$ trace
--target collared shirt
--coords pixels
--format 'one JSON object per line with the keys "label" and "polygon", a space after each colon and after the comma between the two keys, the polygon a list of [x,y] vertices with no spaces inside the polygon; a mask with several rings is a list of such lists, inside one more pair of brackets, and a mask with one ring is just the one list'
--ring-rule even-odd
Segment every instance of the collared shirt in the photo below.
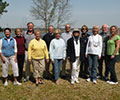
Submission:
{"label": "collared shirt", "polygon": [[80,39],[78,39],[78,43],[77,44],[75,38],[74,40],[74,44],[75,52],[75,56],[78,57],[80,56]]}
{"label": "collared shirt", "polygon": [[102,39],[103,46],[102,47],[102,56],[105,56],[107,52],[107,41],[109,40],[110,34],[108,33],[104,33],[102,32],[98,35],[101,35]]}
{"label": "collared shirt", "polygon": [[[31,40],[35,38],[35,37],[34,33],[30,34],[29,35],[27,30],[23,35],[23,36],[25,40],[25,50],[28,50],[28,46]],[[34,31],[33,30],[33,32],[34,32]]]}
{"label": "collared shirt", "polygon": [[68,38],[69,40],[72,36],[72,32],[67,33],[65,32],[61,34],[61,38],[65,41],[66,47],[67,45]]}

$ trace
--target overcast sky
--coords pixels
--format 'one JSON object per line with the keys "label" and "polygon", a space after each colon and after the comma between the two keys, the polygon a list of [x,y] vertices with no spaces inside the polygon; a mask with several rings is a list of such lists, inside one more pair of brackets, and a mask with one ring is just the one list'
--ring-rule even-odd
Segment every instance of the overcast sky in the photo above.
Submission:
{"label": "overcast sky", "polygon": [[[74,23],[74,24],[70,26],[75,27],[81,28],[80,27],[84,24],[85,24],[89,27],[92,27],[93,25],[97,25],[101,26],[103,24],[108,24],[109,26],[113,25],[113,24],[118,26],[119,28],[120,26],[120,0],[71,0],[71,6],[70,10],[72,15],[71,18],[71,19]],[[8,27],[12,28],[21,27],[26,27],[27,22],[32,21],[34,22],[36,26],[39,26],[40,21],[37,21],[32,18],[30,14],[30,9],[32,5],[32,0],[6,0],[9,4],[9,6],[7,8],[8,12],[3,14],[0,19],[0,26],[3,27]]]}

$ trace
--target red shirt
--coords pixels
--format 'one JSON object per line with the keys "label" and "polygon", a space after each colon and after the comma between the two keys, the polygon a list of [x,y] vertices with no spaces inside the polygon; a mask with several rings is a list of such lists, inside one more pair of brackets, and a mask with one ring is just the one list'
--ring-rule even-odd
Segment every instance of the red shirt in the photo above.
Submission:
{"label": "red shirt", "polygon": [[21,36],[19,37],[16,36],[15,38],[17,45],[17,52],[18,50],[17,54],[25,54],[25,43],[24,45],[25,41],[24,37]]}

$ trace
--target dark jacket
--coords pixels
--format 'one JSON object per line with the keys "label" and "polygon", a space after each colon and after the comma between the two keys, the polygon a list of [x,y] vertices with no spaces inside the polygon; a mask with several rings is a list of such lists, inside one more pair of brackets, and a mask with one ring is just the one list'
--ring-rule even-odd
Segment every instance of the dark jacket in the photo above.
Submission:
{"label": "dark jacket", "polygon": [[46,33],[48,34],[44,35],[43,40],[46,42],[48,50],[49,52],[49,48],[51,40],[55,38],[55,35],[54,34],[50,35],[50,33]]}
{"label": "dark jacket", "polygon": [[80,59],[81,61],[85,61],[86,60],[85,56],[86,48],[88,40],[88,37],[91,35],[87,34],[86,35],[82,33],[80,41],[81,44],[80,45],[81,48],[80,49],[81,53],[80,51]]}
{"label": "dark jacket", "polygon": [[67,55],[69,59],[70,57],[70,62],[73,62],[71,63],[75,62],[76,58],[75,53],[74,40],[73,36],[72,38],[70,38],[67,42]]}

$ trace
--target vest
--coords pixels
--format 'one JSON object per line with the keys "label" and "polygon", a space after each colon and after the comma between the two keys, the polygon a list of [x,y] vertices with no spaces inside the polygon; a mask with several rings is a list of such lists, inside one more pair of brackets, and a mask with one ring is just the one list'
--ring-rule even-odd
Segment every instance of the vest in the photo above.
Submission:
{"label": "vest", "polygon": [[2,52],[3,56],[7,57],[12,56],[15,54],[14,49],[14,38],[10,37],[10,41],[8,42],[7,38],[5,37],[3,38],[2,39]]}

